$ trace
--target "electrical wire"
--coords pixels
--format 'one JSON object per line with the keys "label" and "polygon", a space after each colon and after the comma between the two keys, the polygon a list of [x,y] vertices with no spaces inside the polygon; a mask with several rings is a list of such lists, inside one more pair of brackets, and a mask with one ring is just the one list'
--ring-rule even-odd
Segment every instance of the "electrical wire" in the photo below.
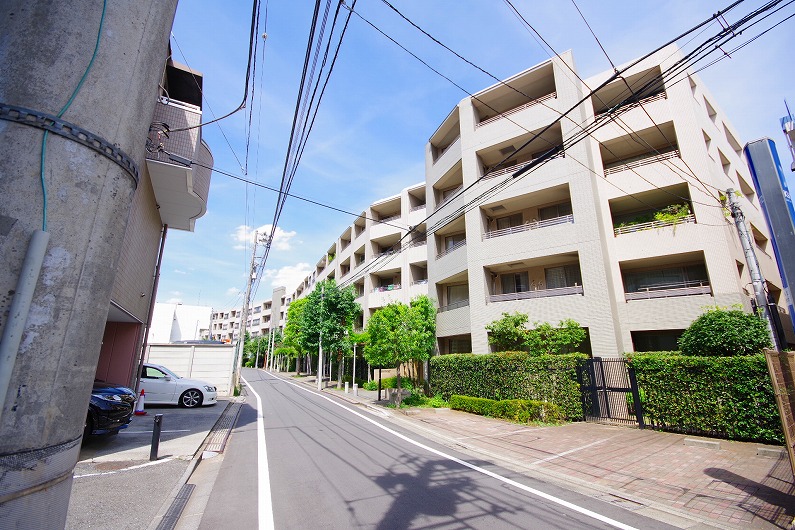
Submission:
{"label": "electrical wire", "polygon": [[[56,116],[60,119],[71,105],[80,91],[88,75],[92,68],[98,53],[106,14],[107,4],[107,0],[103,0],[103,7],[101,13],[94,49],[90,60],[79,81],[65,105],[61,109]],[[42,231],[47,231],[47,208],[48,196],[45,176],[46,158],[46,148],[48,135],[49,131],[44,130],[41,146],[40,165],[40,180],[43,200],[42,205]]]}

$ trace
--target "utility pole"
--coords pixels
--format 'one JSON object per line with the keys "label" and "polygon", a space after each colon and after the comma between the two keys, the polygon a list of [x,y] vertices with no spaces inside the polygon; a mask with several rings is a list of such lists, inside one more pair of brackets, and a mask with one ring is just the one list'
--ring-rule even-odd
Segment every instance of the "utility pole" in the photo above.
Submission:
{"label": "utility pole", "polygon": [[321,285],[321,293],[320,316],[319,346],[318,370],[317,373],[317,390],[320,391],[322,390],[323,360],[322,338],[323,318],[324,285]]}
{"label": "utility pole", "polygon": [[241,318],[241,328],[236,349],[236,370],[234,376],[233,384],[234,388],[238,388],[242,366],[243,352],[245,344],[245,335],[247,327],[248,309],[252,283],[256,276],[255,262],[259,233],[255,231],[254,243],[252,252],[250,269],[245,293],[244,302]]}
{"label": "utility pole", "polygon": [[766,322],[771,341],[777,351],[782,351],[782,346],[777,332],[777,328],[769,309],[767,294],[765,290],[765,280],[762,274],[751,240],[742,210],[736,200],[733,189],[727,189],[726,193],[731,215],[734,220],[749,269],[756,307],[761,310]]}
{"label": "utility pole", "polygon": [[[2,493],[0,500],[0,526],[7,528],[61,528],[65,527],[74,466],[77,461],[110,300],[134,195],[151,193],[145,169],[145,144],[167,55],[167,47],[177,1],[102,2],[77,0],[36,5],[26,0],[0,1],[0,71],[0,144],[4,149],[0,161],[0,233],[0,328],[14,326],[3,354],[2,379],[7,390],[0,398],[0,462]],[[12,304],[21,310],[11,313]]]}

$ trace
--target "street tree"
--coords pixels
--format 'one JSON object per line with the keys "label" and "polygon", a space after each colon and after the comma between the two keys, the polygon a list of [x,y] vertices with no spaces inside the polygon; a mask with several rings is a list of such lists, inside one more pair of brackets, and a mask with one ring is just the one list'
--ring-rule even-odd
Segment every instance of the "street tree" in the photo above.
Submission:
{"label": "street tree", "polygon": [[395,302],[391,303],[375,312],[368,321],[367,330],[369,341],[365,348],[365,356],[370,364],[377,366],[392,366],[396,367],[397,405],[401,400],[401,364],[411,361],[425,361],[433,353],[435,342],[435,310],[432,303],[426,295],[413,300],[410,305]]}
{"label": "street tree", "polygon": [[317,283],[313,291],[306,297],[307,302],[303,310],[301,321],[301,331],[299,335],[299,346],[306,351],[319,351],[322,342],[323,351],[328,352],[340,362],[343,356],[351,355],[351,344],[349,336],[353,330],[353,324],[357,315],[361,313],[361,308],[355,300],[355,292],[352,285],[346,288],[340,288],[332,278]]}
{"label": "street tree", "polygon": [[291,353],[287,355],[294,355],[296,360],[296,373],[301,373],[301,360],[305,353],[301,346],[301,339],[303,327],[303,315],[305,307],[308,302],[308,298],[300,298],[292,302],[289,306],[287,312],[287,316],[283,334],[282,342],[285,347],[290,348]]}

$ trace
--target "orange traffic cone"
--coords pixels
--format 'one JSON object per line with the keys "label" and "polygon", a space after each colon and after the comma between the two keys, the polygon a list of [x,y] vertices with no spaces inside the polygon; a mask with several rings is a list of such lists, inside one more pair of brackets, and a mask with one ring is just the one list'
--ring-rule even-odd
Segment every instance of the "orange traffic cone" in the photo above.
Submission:
{"label": "orange traffic cone", "polygon": [[147,414],[144,408],[145,396],[145,392],[142,388],[139,398],[136,403],[136,408],[134,412],[135,415],[145,415]]}

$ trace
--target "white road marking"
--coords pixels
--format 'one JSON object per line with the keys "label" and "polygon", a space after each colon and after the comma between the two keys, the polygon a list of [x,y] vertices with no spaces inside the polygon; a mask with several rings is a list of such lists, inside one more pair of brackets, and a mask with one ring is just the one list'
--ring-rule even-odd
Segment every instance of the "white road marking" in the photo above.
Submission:
{"label": "white road marking", "polygon": [[257,404],[257,433],[258,455],[258,518],[260,530],[272,530],[275,528],[273,515],[273,510],[269,477],[269,470],[267,458],[266,442],[264,432],[264,422],[262,410],[262,401],[260,397],[250,384],[241,375],[241,380],[246,384],[247,388],[254,394]]}
{"label": "white road marking", "polygon": [[80,478],[98,476],[115,474],[121,472],[133,470],[160,464],[173,460],[173,458],[163,458],[165,459],[145,463],[117,470],[105,472],[93,473],[86,474],[82,475],[76,475],[72,478]]}
{"label": "white road marking", "polygon": [[[127,431],[123,430],[118,434],[150,434],[154,432],[150,430],[148,431]],[[160,434],[169,433],[190,432],[190,429],[183,429],[179,430],[162,430]]]}
{"label": "white road marking", "polygon": [[582,450],[596,445],[601,444],[610,439],[611,438],[606,439],[598,440],[589,444],[584,445],[561,453],[554,454],[548,457],[531,462],[529,465],[535,465],[543,463],[560,458],[569,454],[581,451]]}
{"label": "white road marking", "polygon": [[463,466],[541,498],[560,505],[583,515],[623,530],[637,530],[636,528],[605,516],[523,484],[440,451],[418,442],[379,423],[373,419],[349,408],[343,404],[316,391],[294,382],[285,380],[264,372],[269,376],[283,383],[289,384],[323,399],[355,415],[381,429],[405,441],[436,455],[457,463]]}

